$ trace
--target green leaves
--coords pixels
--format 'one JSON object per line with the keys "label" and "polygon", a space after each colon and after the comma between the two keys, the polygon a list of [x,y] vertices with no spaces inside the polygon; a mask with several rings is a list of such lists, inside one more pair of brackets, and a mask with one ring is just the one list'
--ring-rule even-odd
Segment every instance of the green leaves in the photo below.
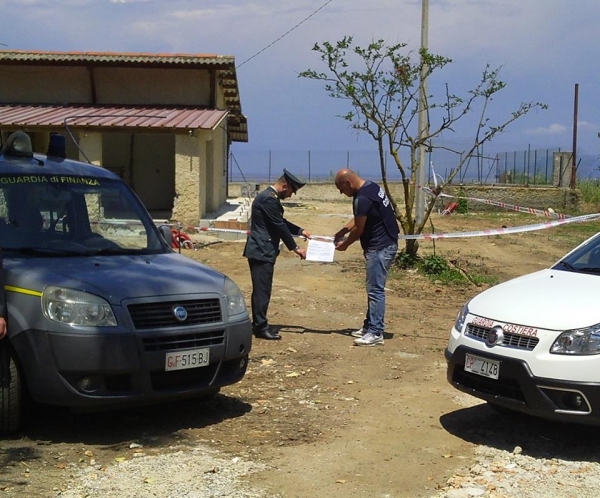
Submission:
{"label": "green leaves", "polygon": [[[312,50],[318,53],[326,68],[324,73],[311,69],[301,72],[299,76],[323,82],[326,92],[333,98],[346,100],[353,110],[339,116],[349,123],[352,129],[368,133],[378,144],[382,182],[388,192],[385,159],[388,154],[393,158],[402,178],[404,202],[399,204],[388,194],[393,205],[399,208],[396,212],[404,233],[411,235],[421,233],[435,204],[435,198],[429,201],[424,215],[417,225],[415,188],[418,171],[421,167],[419,151],[423,146],[428,152],[436,148],[436,140],[444,131],[454,132],[462,118],[476,110],[480,112],[473,135],[473,142],[463,150],[456,150],[456,165],[445,180],[448,184],[466,165],[469,159],[478,153],[483,144],[490,141],[510,124],[534,109],[547,109],[546,105],[538,102],[521,103],[518,109],[497,122],[491,122],[487,114],[495,95],[506,87],[506,83],[499,79],[500,67],[496,68],[486,65],[478,84],[463,96],[455,95],[445,84],[445,93],[427,94],[427,80],[434,72],[438,72],[453,61],[449,58],[431,53],[424,47],[417,51],[406,51],[406,44],[400,43],[388,46],[383,39],[374,40],[364,47],[354,45],[352,36],[346,36],[334,43],[328,42],[316,43]],[[421,130],[417,125],[421,108],[426,115],[427,127]],[[406,250],[415,256],[418,244],[407,242]],[[406,150],[407,154],[401,155],[400,150]],[[444,183],[438,191],[443,191]]]}

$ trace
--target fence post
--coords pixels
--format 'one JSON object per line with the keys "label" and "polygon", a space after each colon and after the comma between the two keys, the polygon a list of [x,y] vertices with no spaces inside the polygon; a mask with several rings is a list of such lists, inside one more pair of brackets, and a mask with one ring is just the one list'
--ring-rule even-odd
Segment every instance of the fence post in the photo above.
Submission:
{"label": "fence post", "polygon": [[272,152],[273,151],[269,150],[269,154],[268,169],[268,183],[271,183],[271,175],[272,157]]}
{"label": "fence post", "polygon": [[529,179],[531,176],[529,173],[530,169],[531,157],[531,144],[528,144],[527,147],[527,184],[529,184]]}
{"label": "fence post", "polygon": [[308,182],[312,181],[311,180],[311,152],[312,151],[308,150]]}
{"label": "fence post", "polygon": [[483,159],[483,145],[481,145],[477,150],[477,169],[478,181],[480,185],[483,184],[483,163],[482,165]]}

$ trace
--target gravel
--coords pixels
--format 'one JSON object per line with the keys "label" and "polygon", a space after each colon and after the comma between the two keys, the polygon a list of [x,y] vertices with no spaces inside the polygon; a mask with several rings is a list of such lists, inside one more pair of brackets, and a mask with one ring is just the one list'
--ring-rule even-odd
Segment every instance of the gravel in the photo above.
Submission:
{"label": "gravel", "polygon": [[[55,489],[56,495],[65,498],[94,498],[99,497],[140,498],[152,497],[169,498],[212,498],[216,497],[245,498],[262,498],[275,496],[263,489],[250,486],[246,478],[252,474],[267,469],[266,465],[250,461],[244,458],[225,456],[205,445],[191,449],[187,447],[157,456],[149,456],[140,451],[133,459],[120,461],[104,467],[91,462],[89,466],[81,468],[74,464],[70,479],[61,490]],[[600,464],[589,462],[539,458],[523,455],[521,447],[517,446],[510,452],[480,445],[475,448],[476,463],[450,477],[444,487],[430,498],[468,498],[472,497],[493,498],[555,498],[560,497],[597,498],[600,486]]]}
{"label": "gravel", "polygon": [[249,461],[240,457],[226,457],[205,446],[199,446],[192,449],[186,448],[156,456],[148,456],[139,451],[133,459],[119,461],[104,467],[91,462],[89,466],[81,468],[74,464],[71,478],[61,490],[55,490],[58,496],[65,498],[99,497],[142,498],[150,497],[171,498],[185,498],[240,497],[251,498],[267,496],[262,489],[250,487],[244,478],[250,474],[266,469],[264,465]]}
{"label": "gravel", "polygon": [[597,497],[600,486],[600,466],[596,463],[538,458],[523,455],[521,447],[514,447],[513,453],[478,445],[476,452],[477,463],[465,471],[457,473],[448,480],[447,485],[435,498],[458,498],[481,497],[497,498],[504,497],[537,498],[549,498],[568,497],[587,498]]}

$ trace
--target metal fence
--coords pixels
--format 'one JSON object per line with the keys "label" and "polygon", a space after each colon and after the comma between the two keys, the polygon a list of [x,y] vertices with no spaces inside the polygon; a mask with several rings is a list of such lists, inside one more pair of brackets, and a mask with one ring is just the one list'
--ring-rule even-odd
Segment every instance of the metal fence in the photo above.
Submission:
{"label": "metal fence", "polygon": [[[556,149],[544,149],[540,150],[536,149],[532,150],[507,152],[497,154],[495,158],[496,167],[495,170],[495,180],[497,183],[510,184],[549,185],[553,183],[554,174],[553,170],[554,166],[554,152],[561,152],[560,148]],[[567,167],[566,163],[563,167]]]}
{"label": "metal fence", "polygon": [[[286,168],[310,182],[331,181],[340,168],[351,168],[364,178],[377,181],[381,179],[381,169],[377,150],[339,151],[292,151],[288,150],[246,151],[239,149],[229,155],[229,182],[274,182]],[[561,152],[560,148],[548,149],[536,149],[528,148],[527,150],[474,155],[468,158],[463,168],[454,178],[452,183],[535,185],[551,185],[553,182],[554,152]],[[431,183],[435,175],[445,182],[460,160],[460,156],[443,149],[435,149],[428,156],[428,178]],[[593,179],[600,178],[599,157],[589,156],[578,156],[577,178]],[[399,181],[401,176],[392,157],[388,155],[385,164],[387,178],[392,181]]]}

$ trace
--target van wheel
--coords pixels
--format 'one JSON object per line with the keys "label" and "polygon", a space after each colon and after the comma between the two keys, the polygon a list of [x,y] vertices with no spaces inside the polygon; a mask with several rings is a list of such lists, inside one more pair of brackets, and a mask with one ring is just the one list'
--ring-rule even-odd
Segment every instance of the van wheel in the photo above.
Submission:
{"label": "van wheel", "polygon": [[4,339],[0,344],[0,435],[8,435],[16,433],[19,429],[21,416],[21,396],[22,392],[21,387],[21,378],[11,349],[8,344],[8,340]]}

